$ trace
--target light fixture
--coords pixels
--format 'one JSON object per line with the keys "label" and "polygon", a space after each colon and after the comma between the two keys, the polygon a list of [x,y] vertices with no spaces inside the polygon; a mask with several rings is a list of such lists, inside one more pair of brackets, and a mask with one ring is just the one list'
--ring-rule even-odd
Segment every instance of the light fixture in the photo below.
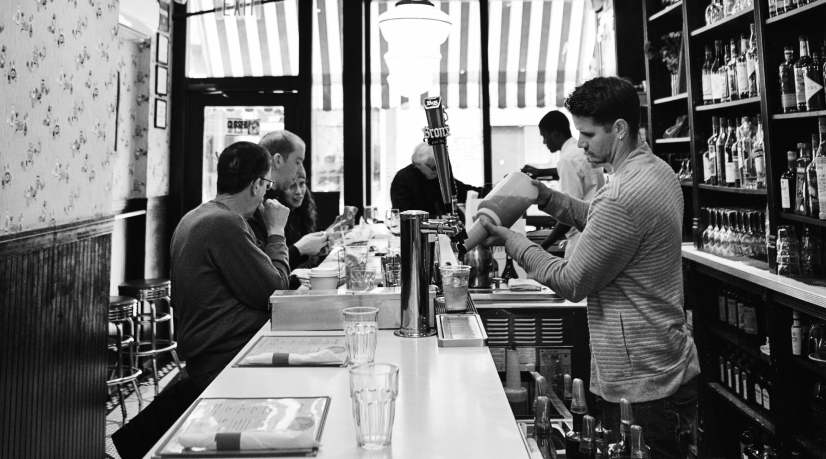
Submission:
{"label": "light fixture", "polygon": [[389,46],[389,50],[384,56],[389,71],[388,82],[398,90],[401,94],[410,98],[417,98],[432,88],[434,83],[434,75],[438,73],[441,56],[439,47],[448,37],[452,24],[450,17],[426,0],[401,0],[394,7],[378,17],[380,30]]}

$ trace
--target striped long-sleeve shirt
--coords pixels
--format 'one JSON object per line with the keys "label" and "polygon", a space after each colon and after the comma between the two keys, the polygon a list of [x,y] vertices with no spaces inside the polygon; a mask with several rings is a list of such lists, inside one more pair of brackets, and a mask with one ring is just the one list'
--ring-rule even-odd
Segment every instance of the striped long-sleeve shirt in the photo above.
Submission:
{"label": "striped long-sleeve shirt", "polygon": [[683,288],[681,270],[681,230],[683,214],[683,197],[677,178],[669,166],[651,152],[646,143],[632,152],[617,170],[609,183],[598,192],[591,203],[572,198],[562,193],[554,193],[545,210],[564,223],[573,225],[582,231],[578,245],[569,260],[552,256],[523,237],[513,235],[506,241],[506,250],[532,277],[568,299],[578,301],[586,297],[592,356],[591,373],[591,391],[611,402],[626,398],[633,403],[655,400],[672,395],[681,385],[700,373],[696,348],[686,325],[683,310]]}

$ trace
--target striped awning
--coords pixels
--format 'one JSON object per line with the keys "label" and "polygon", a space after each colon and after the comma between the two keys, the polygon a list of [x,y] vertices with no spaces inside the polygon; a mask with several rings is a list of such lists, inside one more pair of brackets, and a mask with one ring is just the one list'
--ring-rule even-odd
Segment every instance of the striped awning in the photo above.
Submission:
{"label": "striped awning", "polygon": [[[588,0],[490,0],[489,5],[489,35],[490,99],[492,108],[559,107],[577,84],[590,76],[596,38],[596,20]],[[195,58],[189,69],[197,69],[200,77],[279,75],[296,75],[298,42],[296,0],[264,4],[264,14],[260,19],[216,20],[213,14],[191,17],[198,23],[190,34],[191,45],[199,41],[203,63],[197,65],[196,46],[190,54]],[[481,44],[479,0],[451,0],[431,2],[451,17],[454,23],[449,38],[441,47],[440,73],[432,90],[422,96],[441,95],[446,106],[453,108],[478,108],[481,104]],[[313,93],[313,108],[327,111],[342,108],[342,0],[313,0],[315,6],[313,56],[314,81],[323,89]],[[388,70],[383,58],[389,47],[377,28],[379,15],[396,6],[394,1],[372,1],[371,6],[371,98],[375,107],[387,108],[407,106],[408,100],[387,83]],[[220,3],[224,0],[192,0],[200,9]]]}

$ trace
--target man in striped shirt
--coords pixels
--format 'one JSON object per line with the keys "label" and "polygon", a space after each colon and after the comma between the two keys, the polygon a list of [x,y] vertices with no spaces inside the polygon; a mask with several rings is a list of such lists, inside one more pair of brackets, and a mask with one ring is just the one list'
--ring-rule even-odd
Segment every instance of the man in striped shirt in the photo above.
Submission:
{"label": "man in striped shirt", "polygon": [[619,402],[623,397],[633,404],[635,423],[641,426],[654,458],[684,458],[691,449],[696,455],[697,380],[700,370],[696,347],[685,323],[681,269],[681,232],[683,217],[683,198],[679,183],[672,169],[652,153],[647,144],[638,137],[639,117],[639,100],[632,84],[617,77],[601,77],[588,81],[576,89],[565,102],[580,133],[578,144],[593,167],[603,167],[612,174],[610,182],[597,192],[591,204],[547,188],[538,181],[533,183],[539,188],[538,206],[546,212],[581,231],[580,242],[569,259],[554,257],[521,235],[485,222],[485,226],[491,235],[487,245],[504,244],[508,254],[527,270],[530,276],[570,300],[577,301],[587,298],[591,351],[591,391],[603,399],[604,425],[616,432],[619,427]]}

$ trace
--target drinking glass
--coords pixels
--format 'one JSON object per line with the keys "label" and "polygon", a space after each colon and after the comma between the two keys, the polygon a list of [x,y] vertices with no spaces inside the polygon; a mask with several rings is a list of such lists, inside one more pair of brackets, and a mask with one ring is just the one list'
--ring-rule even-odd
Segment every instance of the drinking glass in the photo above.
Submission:
{"label": "drinking glass", "polygon": [[376,223],[376,220],[378,212],[376,207],[369,206],[365,206],[363,210],[363,219],[366,224],[371,224]]}
{"label": "drinking glass", "polygon": [[351,367],[349,371],[350,377],[350,390],[357,443],[359,447],[369,450],[376,450],[384,448],[391,444],[395,410],[395,401],[398,395],[398,378],[399,368],[394,365],[383,363],[369,363]]}
{"label": "drinking glass", "polygon": [[467,307],[468,287],[471,266],[467,265],[458,265],[456,266],[446,266],[440,267],[440,271],[445,300],[445,308],[447,312],[458,312],[465,311]]}
{"label": "drinking glass", "polygon": [[401,267],[399,263],[392,263],[382,264],[383,275],[383,279],[384,287],[401,287]]}
{"label": "drinking glass", "polygon": [[400,232],[400,220],[399,209],[390,209],[386,211],[385,220],[385,224],[390,231],[394,236],[399,236]]}
{"label": "drinking glass", "polygon": [[777,252],[777,272],[779,275],[792,276],[800,276],[800,267],[799,244],[794,227],[789,225],[778,226],[777,244],[776,242]]}
{"label": "drinking glass", "polygon": [[377,338],[378,323],[377,320],[379,309],[374,307],[354,307],[343,309],[344,319],[345,342],[348,354],[349,363],[357,365],[365,363],[370,363],[374,361]]}
{"label": "drinking glass", "polygon": [[375,272],[374,270],[361,267],[349,267],[347,275],[347,290],[357,292],[370,290],[375,287]]}

